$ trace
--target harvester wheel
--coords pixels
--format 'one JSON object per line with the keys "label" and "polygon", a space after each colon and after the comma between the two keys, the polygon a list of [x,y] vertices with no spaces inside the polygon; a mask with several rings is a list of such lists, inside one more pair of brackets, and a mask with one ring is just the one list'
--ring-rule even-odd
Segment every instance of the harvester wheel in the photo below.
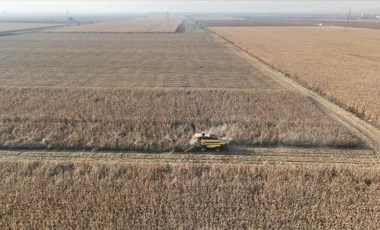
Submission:
{"label": "harvester wheel", "polygon": [[215,151],[219,153],[220,152],[220,148],[215,148]]}
{"label": "harvester wheel", "polygon": [[202,147],[199,149],[203,152],[207,151],[206,150],[206,147]]}

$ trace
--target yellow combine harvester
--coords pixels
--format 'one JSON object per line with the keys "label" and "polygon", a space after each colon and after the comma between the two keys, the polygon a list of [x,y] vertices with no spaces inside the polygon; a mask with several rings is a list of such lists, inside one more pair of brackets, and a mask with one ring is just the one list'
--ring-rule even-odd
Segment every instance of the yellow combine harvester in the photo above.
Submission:
{"label": "yellow combine harvester", "polygon": [[220,152],[220,150],[226,147],[227,147],[228,143],[226,139],[222,138],[218,138],[217,136],[207,133],[203,132],[201,133],[197,133],[195,134],[190,142],[192,145],[192,147],[186,150],[185,151],[185,152],[194,151],[200,151],[204,152],[207,150],[215,150],[216,152]]}

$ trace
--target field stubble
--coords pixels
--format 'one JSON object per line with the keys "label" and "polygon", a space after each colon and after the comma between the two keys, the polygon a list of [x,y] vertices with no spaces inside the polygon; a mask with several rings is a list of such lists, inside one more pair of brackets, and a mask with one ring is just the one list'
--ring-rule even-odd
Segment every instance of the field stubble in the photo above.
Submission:
{"label": "field stubble", "polygon": [[52,30],[50,32],[59,32],[82,33],[174,33],[182,22],[181,18],[176,18],[169,21],[169,24],[166,19],[161,18],[153,19],[143,19],[135,19],[124,21],[101,22],[81,25],[74,25],[69,27]]}
{"label": "field stubble", "polygon": [[77,34],[39,33],[35,34],[21,35],[14,38],[7,37],[1,38],[0,55],[0,78],[1,86],[58,86],[73,87],[80,86],[103,87],[156,87],[231,88],[277,89],[282,88],[269,78],[232,53],[222,45],[214,41],[213,37],[207,34]]}

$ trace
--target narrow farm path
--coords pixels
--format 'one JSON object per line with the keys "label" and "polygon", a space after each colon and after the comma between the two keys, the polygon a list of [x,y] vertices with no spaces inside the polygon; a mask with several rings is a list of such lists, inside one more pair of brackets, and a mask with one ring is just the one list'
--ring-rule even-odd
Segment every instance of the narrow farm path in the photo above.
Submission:
{"label": "narrow farm path", "polygon": [[204,153],[194,154],[189,154],[170,152],[161,153],[137,152],[76,152],[64,151],[24,150],[0,151],[0,162],[24,162],[45,161],[58,162],[67,161],[71,162],[86,161],[107,163],[105,162],[120,162],[127,163],[131,162],[156,163],[170,163],[213,164],[242,164],[246,165],[255,164],[281,164],[285,163],[294,164],[325,164],[342,165],[375,166],[380,164],[380,157],[371,150],[353,150],[318,148],[247,148],[242,151],[237,152],[231,151],[226,154]]}
{"label": "narrow farm path", "polygon": [[313,100],[325,114],[332,118],[363,139],[368,145],[372,149],[378,154],[380,154],[380,130],[368,122],[356,116],[355,114],[348,111],[313,91],[301,85],[294,80],[288,77],[264,63],[231,41],[215,33],[213,33],[215,40],[223,44],[236,54],[263,71],[267,72],[270,77],[285,87],[289,89],[298,91]]}

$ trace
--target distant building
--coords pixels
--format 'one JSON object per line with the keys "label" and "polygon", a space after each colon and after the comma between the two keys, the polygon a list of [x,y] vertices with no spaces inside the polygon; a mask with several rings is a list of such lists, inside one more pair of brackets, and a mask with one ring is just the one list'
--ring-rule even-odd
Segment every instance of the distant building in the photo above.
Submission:
{"label": "distant building", "polygon": [[376,16],[376,19],[380,19],[380,16]]}

